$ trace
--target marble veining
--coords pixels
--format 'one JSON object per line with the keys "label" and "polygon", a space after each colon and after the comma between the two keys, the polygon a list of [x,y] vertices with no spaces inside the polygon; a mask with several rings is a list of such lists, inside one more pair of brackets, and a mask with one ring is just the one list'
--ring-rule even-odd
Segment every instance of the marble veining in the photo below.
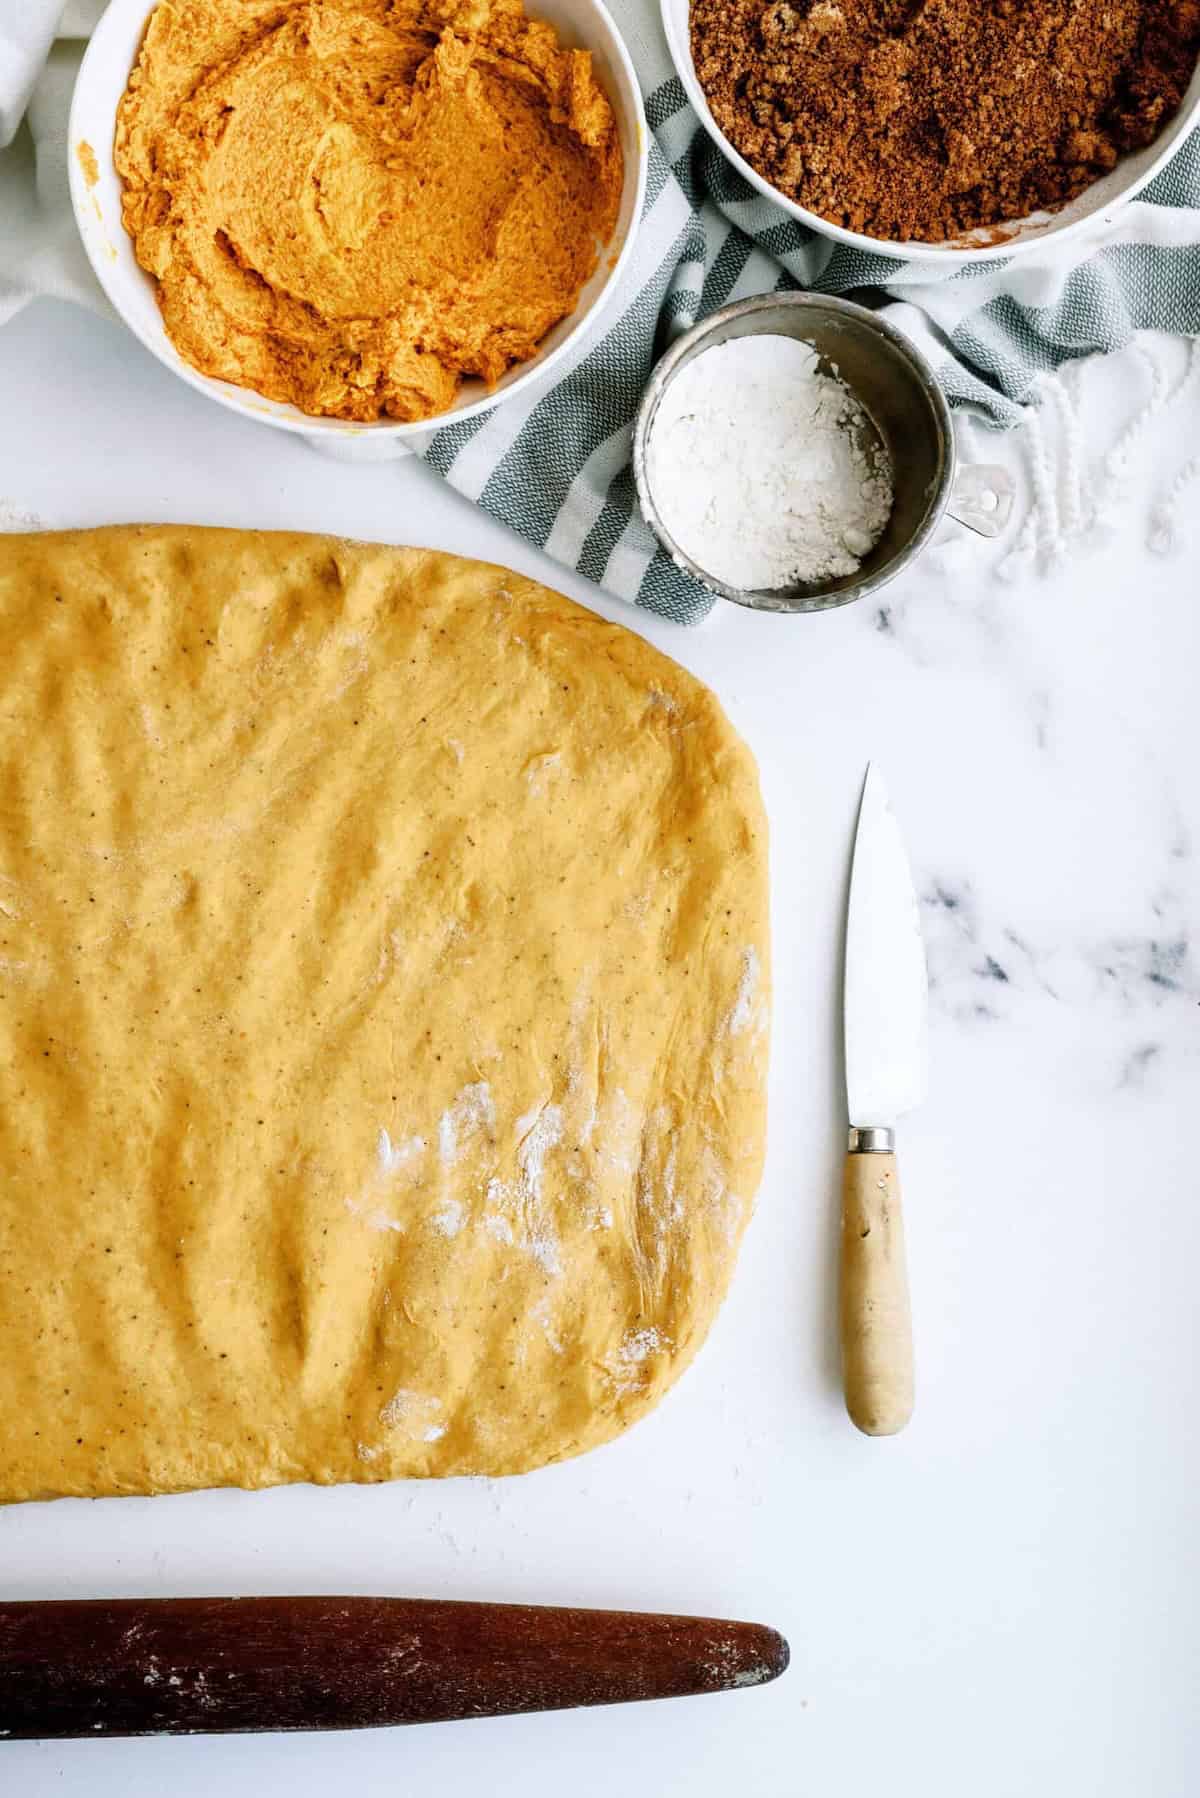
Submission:
{"label": "marble veining", "polygon": [[920,892],[932,1007],[959,1026],[1042,1026],[1046,1020],[1033,1017],[1034,1006],[1076,1014],[1076,1022],[1097,1013],[1097,1050],[1105,1057],[1113,1083],[1127,1089],[1141,1088],[1175,1056],[1200,1054],[1200,964],[1184,891],[1166,884],[1149,897],[1140,926],[1107,933],[1068,934],[1060,929],[1015,927],[969,878],[953,873],[926,874]]}

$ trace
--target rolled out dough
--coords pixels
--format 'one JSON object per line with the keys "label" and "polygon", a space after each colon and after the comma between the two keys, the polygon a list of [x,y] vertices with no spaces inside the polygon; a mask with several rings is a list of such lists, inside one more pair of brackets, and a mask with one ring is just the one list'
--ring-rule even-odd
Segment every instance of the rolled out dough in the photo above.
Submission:
{"label": "rolled out dough", "polygon": [[702,1341],[730,1278],[763,1158],[768,958],[765,827],[753,763],[707,689],[635,635],[506,570],[442,555],[305,536],[137,527],[0,539],[0,1499],[520,1471],[585,1450],[617,1434],[657,1402]]}

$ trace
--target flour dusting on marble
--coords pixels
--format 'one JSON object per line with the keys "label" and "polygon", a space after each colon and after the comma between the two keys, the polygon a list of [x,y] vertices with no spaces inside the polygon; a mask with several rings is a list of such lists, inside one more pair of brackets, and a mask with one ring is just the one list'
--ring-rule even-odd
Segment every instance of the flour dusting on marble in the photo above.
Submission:
{"label": "flour dusting on marble", "polygon": [[26,533],[43,531],[48,528],[43,519],[36,514],[5,499],[0,499],[0,532],[11,533]]}

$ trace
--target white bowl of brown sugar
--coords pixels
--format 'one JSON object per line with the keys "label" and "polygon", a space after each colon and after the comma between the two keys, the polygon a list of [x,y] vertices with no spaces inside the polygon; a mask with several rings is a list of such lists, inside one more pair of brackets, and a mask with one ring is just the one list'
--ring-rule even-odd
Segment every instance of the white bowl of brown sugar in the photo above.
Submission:
{"label": "white bowl of brown sugar", "polygon": [[957,262],[1006,258],[1078,234],[1116,211],[1145,187],[1200,120],[1200,0],[842,0],[661,0],[667,40],[679,76],[702,124],[745,180],[806,226],[851,247],[910,260]]}

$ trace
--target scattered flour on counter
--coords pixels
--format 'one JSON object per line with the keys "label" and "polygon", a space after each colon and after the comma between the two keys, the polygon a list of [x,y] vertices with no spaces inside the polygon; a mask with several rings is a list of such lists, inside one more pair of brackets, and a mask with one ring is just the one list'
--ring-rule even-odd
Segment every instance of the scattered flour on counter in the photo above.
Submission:
{"label": "scattered flour on counter", "polygon": [[42,531],[49,528],[41,517],[32,512],[18,506],[13,502],[0,498],[0,531],[8,533],[24,533]]}
{"label": "scattered flour on counter", "polygon": [[853,575],[882,535],[894,504],[891,463],[876,428],[858,398],[835,372],[825,372],[811,344],[768,334],[732,339],[694,357],[670,382],[655,415],[647,457],[649,489],[667,530],[683,552],[711,576],[741,590],[775,590]]}

